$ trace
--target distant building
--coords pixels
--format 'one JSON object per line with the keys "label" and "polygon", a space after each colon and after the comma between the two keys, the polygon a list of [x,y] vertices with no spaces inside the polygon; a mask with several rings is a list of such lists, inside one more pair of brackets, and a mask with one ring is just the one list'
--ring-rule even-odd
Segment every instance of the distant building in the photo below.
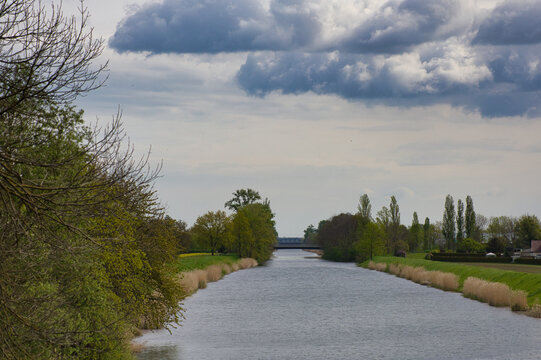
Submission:
{"label": "distant building", "polygon": [[541,240],[531,240],[531,247],[532,248],[521,251],[520,256],[522,258],[530,258],[541,259]]}
{"label": "distant building", "polygon": [[532,240],[531,243],[531,252],[534,253],[541,253],[541,240]]}

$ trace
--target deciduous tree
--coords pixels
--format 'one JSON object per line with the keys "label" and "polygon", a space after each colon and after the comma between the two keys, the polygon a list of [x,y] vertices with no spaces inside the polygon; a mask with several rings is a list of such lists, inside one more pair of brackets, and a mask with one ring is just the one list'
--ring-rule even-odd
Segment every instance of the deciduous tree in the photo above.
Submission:
{"label": "deciduous tree", "polygon": [[456,228],[455,225],[455,212],[453,199],[451,195],[447,195],[445,202],[445,208],[443,216],[442,225],[442,232],[444,237],[446,241],[446,245],[448,249],[455,249]]}

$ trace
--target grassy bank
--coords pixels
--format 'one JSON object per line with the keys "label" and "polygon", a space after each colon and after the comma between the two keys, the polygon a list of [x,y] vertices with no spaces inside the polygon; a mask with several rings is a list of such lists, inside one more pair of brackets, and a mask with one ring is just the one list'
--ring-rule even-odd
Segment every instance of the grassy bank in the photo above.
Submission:
{"label": "grassy bank", "polygon": [[[529,305],[541,304],[541,274],[537,274],[474,266],[456,263],[439,262],[415,258],[381,257],[374,257],[374,263],[401,264],[416,267],[421,267],[428,271],[437,271],[455,274],[458,278],[458,291],[463,291],[464,283],[468,277],[473,277],[487,281],[504,284],[513,290],[520,290],[527,293],[527,300]],[[367,261],[359,265],[367,268],[369,262]]]}

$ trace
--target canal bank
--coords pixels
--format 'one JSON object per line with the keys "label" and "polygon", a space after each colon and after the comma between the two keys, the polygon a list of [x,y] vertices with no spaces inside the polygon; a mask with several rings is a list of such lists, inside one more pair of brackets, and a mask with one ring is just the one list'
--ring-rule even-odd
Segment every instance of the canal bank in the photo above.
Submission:
{"label": "canal bank", "polygon": [[[496,306],[506,306],[532,317],[541,317],[541,274],[529,273],[467,265],[455,263],[441,262],[419,259],[392,257],[375,257],[373,261],[362,262],[359,266],[389,273],[422,284],[440,288],[444,290],[461,292],[466,296]],[[448,283],[454,284],[444,287],[428,278],[432,275],[433,279],[440,279],[446,276],[455,277],[454,281],[449,280]]]}

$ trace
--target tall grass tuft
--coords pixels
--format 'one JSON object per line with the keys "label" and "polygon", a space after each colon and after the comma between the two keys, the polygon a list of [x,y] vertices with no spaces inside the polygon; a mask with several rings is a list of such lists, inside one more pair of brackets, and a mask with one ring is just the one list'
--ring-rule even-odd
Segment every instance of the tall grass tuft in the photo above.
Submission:
{"label": "tall grass tuft", "polygon": [[459,287],[459,279],[457,275],[438,271],[428,271],[421,267],[415,267],[407,265],[398,264],[394,264],[378,263],[374,263],[373,268],[379,271],[386,271],[399,277],[405,278],[420,284],[434,287],[449,291],[457,291]]}
{"label": "tall grass tuft", "polygon": [[223,264],[222,269],[222,275],[227,275],[231,273],[232,271],[232,270],[231,266],[227,264]]}
{"label": "tall grass tuft", "polygon": [[239,265],[240,269],[245,269],[254,267],[258,265],[257,261],[255,259],[249,258],[244,258],[239,261]]}
{"label": "tall grass tuft", "polygon": [[244,258],[231,265],[226,264],[218,265],[212,265],[203,270],[199,269],[183,272],[179,274],[178,280],[181,286],[187,294],[191,294],[200,289],[206,288],[208,282],[214,282],[220,280],[225,275],[237,270],[250,268],[258,265],[256,260],[249,258]]}
{"label": "tall grass tuft", "polygon": [[376,265],[373,261],[369,261],[368,265],[368,269],[372,270],[376,270]]}
{"label": "tall grass tuft", "polygon": [[207,282],[214,282],[220,280],[222,277],[222,266],[218,265],[212,265],[206,268],[207,275],[206,273],[206,278]]}
{"label": "tall grass tuft", "polygon": [[523,291],[515,291],[509,288],[506,284],[494,282],[491,282],[473,277],[469,277],[464,281],[463,290],[464,296],[480,300],[494,306],[509,306],[514,310],[526,310],[528,307],[526,298],[527,294]]}

